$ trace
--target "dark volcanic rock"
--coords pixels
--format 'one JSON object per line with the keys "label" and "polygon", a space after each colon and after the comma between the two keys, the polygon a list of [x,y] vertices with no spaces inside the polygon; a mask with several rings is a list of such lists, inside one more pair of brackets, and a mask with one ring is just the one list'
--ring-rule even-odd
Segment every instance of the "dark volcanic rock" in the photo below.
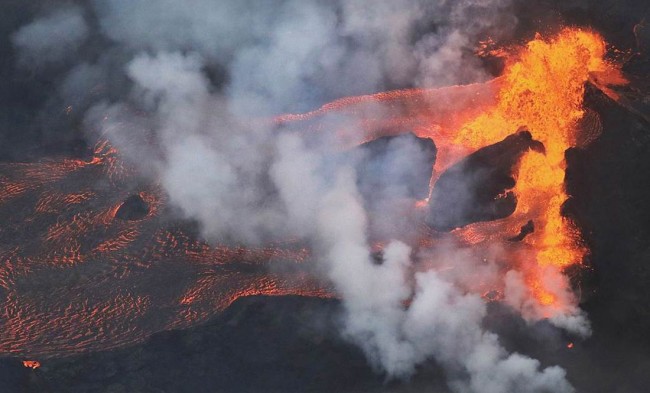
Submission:
{"label": "dark volcanic rock", "polygon": [[442,174],[434,186],[430,202],[427,223],[436,230],[447,231],[475,222],[493,220],[506,217],[513,213],[516,207],[516,198],[513,192],[506,191],[514,187],[515,181],[512,176],[514,168],[524,153],[531,149],[543,153],[545,147],[539,142],[534,140],[529,131],[522,130],[493,145],[482,148],[451,167]]}
{"label": "dark volcanic rock", "polygon": [[0,359],[0,392],[21,392],[20,387],[27,386],[30,384],[30,374],[27,368],[23,367],[20,360],[16,359]]}
{"label": "dark volcanic rock", "polygon": [[527,235],[534,233],[534,229],[535,229],[533,220],[529,220],[526,224],[521,227],[520,232],[518,235],[513,237],[507,240],[514,242],[519,242],[523,240]]}
{"label": "dark volcanic rock", "polygon": [[149,208],[147,204],[140,195],[132,195],[127,198],[117,211],[115,217],[124,220],[138,220],[144,218],[149,212]]}
{"label": "dark volcanic rock", "polygon": [[381,388],[383,379],[374,374],[360,351],[340,337],[337,329],[338,301],[290,296],[285,297],[256,297],[240,298],[222,314],[204,325],[186,330],[162,332],[154,335],[146,343],[113,351],[93,353],[73,358],[42,360],[42,367],[35,370],[24,368],[19,361],[6,359],[0,366],[0,377],[8,376],[0,385],[1,392],[252,392],[361,391]]}
{"label": "dark volcanic rock", "polygon": [[583,149],[572,149],[567,152],[567,190],[571,198],[566,204],[565,209],[582,227],[583,236],[590,247],[592,264],[595,276],[591,285],[597,291],[585,305],[591,316],[599,321],[616,335],[627,335],[650,348],[650,337],[646,334],[650,328],[650,227],[650,211],[648,204],[650,197],[650,123],[646,120],[608,97],[595,87],[588,85],[585,99],[586,106],[599,114],[603,132],[595,142]]}
{"label": "dark volcanic rock", "polygon": [[429,185],[437,153],[436,145],[430,138],[420,138],[411,133],[395,136],[388,136],[379,138],[361,145],[356,149],[361,151],[363,155],[356,166],[360,191],[366,200],[374,200],[382,198],[408,198],[423,199],[427,197],[429,192]]}

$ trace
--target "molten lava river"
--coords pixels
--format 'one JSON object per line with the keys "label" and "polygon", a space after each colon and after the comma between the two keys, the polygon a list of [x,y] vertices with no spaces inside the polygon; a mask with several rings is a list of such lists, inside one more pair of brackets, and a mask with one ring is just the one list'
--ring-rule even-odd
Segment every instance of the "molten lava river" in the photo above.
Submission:
{"label": "molten lava river", "polygon": [[[309,274],[310,249],[293,241],[251,248],[210,245],[198,239],[190,225],[165,219],[166,196],[158,185],[144,182],[134,191],[135,172],[121,162],[119,153],[106,141],[97,144],[92,160],[54,160],[22,164],[0,163],[0,216],[7,218],[0,227],[0,353],[43,358],[112,348],[141,341],[157,331],[187,327],[208,319],[240,297],[254,294],[279,295],[334,296],[329,286]],[[340,99],[310,113],[281,116],[273,120],[277,124],[299,128],[304,132],[324,132],[323,116],[340,113],[350,119],[345,129],[328,130],[340,137],[342,149],[405,129],[434,140],[439,151],[430,185],[435,191],[438,178],[452,165],[477,150],[502,141],[524,126],[544,148],[524,151],[515,169],[516,185],[509,191],[517,197],[516,210],[504,218],[473,223],[448,231],[436,231],[424,223],[429,200],[420,201],[412,210],[423,217],[417,248],[431,248],[442,240],[489,252],[497,244],[507,253],[504,264],[518,266],[536,307],[521,307],[538,318],[551,317],[575,303],[574,295],[557,286],[574,266],[581,265],[588,250],[582,245],[578,228],[560,213],[567,198],[564,185],[564,153],[569,147],[586,145],[598,135],[597,116],[582,109],[585,84],[591,80],[621,82],[615,67],[604,60],[606,45],[598,34],[576,29],[566,29],[548,39],[537,37],[522,48],[509,50],[503,75],[487,83],[434,89],[411,89]],[[136,193],[148,207],[147,212],[133,219],[122,219],[116,216],[124,200]],[[488,283],[475,283],[490,300],[498,301],[503,289]],[[534,223],[534,231],[511,241],[531,219]]]}

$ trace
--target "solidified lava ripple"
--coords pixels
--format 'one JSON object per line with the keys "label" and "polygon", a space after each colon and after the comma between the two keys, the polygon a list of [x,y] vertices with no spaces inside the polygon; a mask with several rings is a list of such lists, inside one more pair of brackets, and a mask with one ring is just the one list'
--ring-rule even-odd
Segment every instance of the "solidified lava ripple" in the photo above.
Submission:
{"label": "solidified lava ripple", "polygon": [[[115,219],[115,213],[132,192],[112,157],[98,152],[101,156],[90,162],[65,160],[26,164],[0,164],[0,215],[6,219],[0,229],[0,353],[35,357],[62,356],[117,347],[141,341],[156,331],[187,327],[207,319],[241,296],[260,294],[271,295],[294,294],[329,296],[327,290],[304,272],[291,267],[307,259],[309,251],[298,245],[270,246],[255,248],[211,246],[189,235],[182,225],[162,221],[163,194],[156,186],[141,185],[138,196],[149,205],[146,215],[136,220]],[[269,265],[290,267],[269,270]]]}

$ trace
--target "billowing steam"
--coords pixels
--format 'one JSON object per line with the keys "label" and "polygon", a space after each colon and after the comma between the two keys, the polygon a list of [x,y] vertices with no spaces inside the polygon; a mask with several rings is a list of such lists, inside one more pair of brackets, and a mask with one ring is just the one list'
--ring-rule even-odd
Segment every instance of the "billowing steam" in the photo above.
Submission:
{"label": "billowing steam", "polygon": [[77,55],[77,51],[88,37],[89,27],[83,16],[81,8],[76,7],[64,7],[40,19],[36,22],[23,27],[13,35],[13,41],[20,54],[19,62],[24,66],[41,67],[62,62]]}
{"label": "billowing steam", "polygon": [[[331,280],[342,299],[346,312],[344,334],[364,350],[372,364],[392,377],[409,377],[420,363],[432,358],[446,369],[452,390],[459,392],[572,392],[562,368],[541,368],[539,361],[517,354],[508,354],[495,335],[482,328],[487,302],[467,284],[480,271],[484,280],[496,280],[496,267],[467,251],[450,246],[417,256],[407,245],[409,234],[392,229],[389,224],[400,220],[398,204],[411,197],[398,187],[376,193],[372,202],[362,198],[356,164],[365,157],[363,151],[342,152],[335,135],[328,133],[308,133],[273,125],[261,120],[280,113],[311,110],[332,99],[396,87],[437,86],[486,80],[486,75],[471,55],[471,46],[479,35],[506,35],[515,22],[508,12],[509,0],[427,1],[423,0],[361,1],[275,0],[261,3],[247,0],[140,1],[128,0],[95,0],[89,8],[66,6],[48,13],[16,32],[13,40],[25,67],[66,67],[57,91],[64,105],[71,105],[91,135],[105,135],[139,170],[161,182],[172,203],[183,216],[198,221],[206,238],[213,241],[249,244],[292,237],[310,242],[320,269]],[[390,146],[388,156],[407,157],[390,161],[395,174],[416,171],[426,160],[425,153],[413,141],[405,140]],[[544,317],[530,310],[521,276],[514,270],[506,274],[506,301],[532,321]],[[389,233],[393,240],[384,250],[382,264],[373,260],[369,237],[371,232]],[[579,314],[556,323],[585,335],[589,330]],[[436,268],[443,259],[463,267],[447,275]],[[332,116],[324,120],[325,127],[346,124],[346,117]],[[429,270],[414,272],[413,257],[428,261]],[[370,221],[369,205],[380,206],[380,219]]]}

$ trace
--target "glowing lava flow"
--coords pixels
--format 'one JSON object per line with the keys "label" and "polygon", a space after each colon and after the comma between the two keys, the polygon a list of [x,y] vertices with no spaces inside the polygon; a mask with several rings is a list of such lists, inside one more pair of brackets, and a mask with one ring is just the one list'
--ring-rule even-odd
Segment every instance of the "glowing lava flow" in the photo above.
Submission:
{"label": "glowing lava flow", "polygon": [[[523,280],[536,304],[515,304],[530,318],[552,317],[566,312],[576,305],[563,272],[569,266],[582,263],[587,251],[574,224],[560,214],[567,197],[564,186],[565,165],[564,154],[567,149],[591,141],[597,136],[599,123],[581,127],[579,122],[586,113],[582,107],[586,82],[597,80],[603,89],[608,83],[620,84],[625,82],[617,68],[605,61],[606,43],[597,33],[568,27],[550,39],[542,39],[539,35],[516,53],[508,55],[504,75],[488,83],[435,89],[419,89],[381,93],[370,96],[354,97],[339,100],[307,114],[282,116],[276,120],[282,125],[296,121],[302,126],[321,131],[328,118],[344,117],[353,118],[344,125],[354,124],[360,142],[398,131],[414,131],[419,137],[431,137],[439,147],[432,187],[438,175],[469,153],[502,140],[524,125],[545,146],[545,154],[530,151],[523,158],[515,175],[517,182],[514,189],[518,202],[516,210],[510,217],[495,221],[471,224],[453,231],[453,235],[469,246],[480,248],[501,242],[510,266],[523,273]],[[516,234],[528,220],[533,220],[535,231],[516,244],[509,244],[505,239]],[[347,130],[333,125],[335,133],[345,144],[353,139]],[[426,232],[420,245],[431,246],[430,232]],[[425,202],[420,200],[418,207],[422,208]],[[500,57],[507,53],[499,50]]]}
{"label": "glowing lava flow", "polygon": [[[187,327],[205,320],[241,296],[262,294],[267,295],[301,294],[315,296],[328,296],[327,291],[303,271],[293,267],[309,257],[309,251],[297,244],[271,245],[261,248],[211,246],[186,233],[191,230],[160,216],[167,201],[160,187],[150,184],[138,184],[133,178],[133,172],[119,160],[116,149],[105,141],[98,144],[91,161],[62,160],[26,164],[0,163],[0,216],[5,217],[0,229],[0,353],[43,358],[112,348],[141,341],[156,331]],[[136,187],[149,212],[138,220],[126,220],[116,217],[116,212]],[[36,368],[38,363],[30,360],[25,366]],[[283,266],[273,273],[268,265]]]}
{"label": "glowing lava flow", "polygon": [[[534,220],[536,230],[522,241],[531,249],[528,258],[532,259],[525,269],[529,286],[539,303],[546,308],[544,314],[548,316],[564,309],[566,298],[555,286],[560,270],[574,264],[581,263],[587,251],[580,243],[578,231],[573,223],[561,215],[561,207],[567,198],[564,187],[565,151],[577,145],[579,134],[578,122],[585,114],[582,106],[586,83],[594,73],[616,76],[616,69],[603,60],[606,50],[605,42],[598,34],[576,29],[564,29],[554,39],[544,40],[538,36],[523,49],[515,61],[511,61],[499,83],[501,84],[496,107],[462,126],[452,143],[475,149],[501,140],[524,124],[536,139],[545,145],[545,154],[530,152],[524,156],[518,170],[517,181],[514,191],[518,198],[517,210],[505,221],[524,222],[529,219]],[[612,80],[618,82],[621,78],[617,77]]]}

